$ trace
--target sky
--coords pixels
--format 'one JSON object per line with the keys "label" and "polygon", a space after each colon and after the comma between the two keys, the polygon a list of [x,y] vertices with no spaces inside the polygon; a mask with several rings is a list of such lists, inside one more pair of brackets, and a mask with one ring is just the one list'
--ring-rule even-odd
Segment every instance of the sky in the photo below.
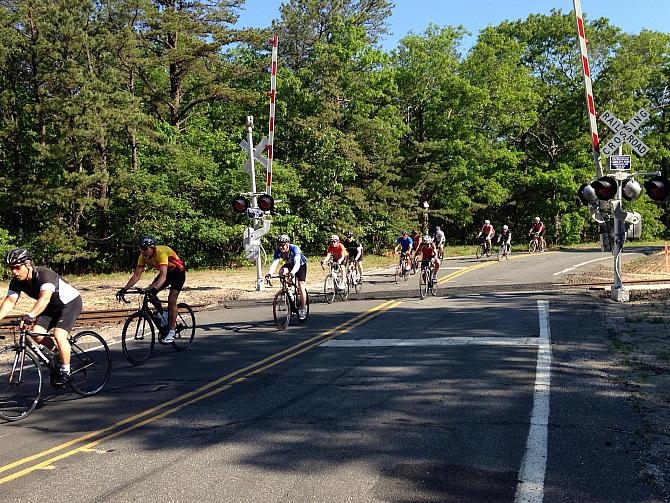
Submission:
{"label": "sky", "polygon": [[[549,14],[552,9],[560,9],[566,13],[573,13],[573,0],[394,0],[395,6],[389,22],[391,34],[381,45],[386,51],[396,47],[399,40],[412,31],[418,34],[423,32],[431,22],[441,26],[454,25],[462,25],[473,35],[464,39],[462,48],[464,52],[474,43],[480,30],[490,25],[494,26],[505,20],[526,19],[529,14]],[[670,32],[670,0],[581,0],[581,8],[588,19],[608,17],[611,23],[629,33],[639,33],[643,28],[664,32]],[[279,7],[283,2],[279,0],[246,0],[237,25],[247,27],[269,27],[272,20],[279,17]]]}

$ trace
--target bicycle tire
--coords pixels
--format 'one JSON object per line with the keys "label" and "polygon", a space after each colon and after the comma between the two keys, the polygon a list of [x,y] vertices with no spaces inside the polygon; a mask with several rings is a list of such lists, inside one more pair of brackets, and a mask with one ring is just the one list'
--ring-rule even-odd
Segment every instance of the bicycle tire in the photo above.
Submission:
{"label": "bicycle tire", "polygon": [[487,243],[485,251],[487,257],[491,257],[492,253],[492,246]]}
{"label": "bicycle tire", "polygon": [[326,302],[329,304],[333,302],[335,297],[335,286],[334,279],[332,274],[328,274],[324,281],[324,293]]}
{"label": "bicycle tire", "polygon": [[341,288],[338,287],[338,294],[341,300],[344,301],[348,299],[349,295],[349,288],[348,279],[346,275],[340,272],[340,282],[346,282],[346,284]]}
{"label": "bicycle tire", "polygon": [[437,256],[439,260],[443,260],[444,258],[444,254],[442,249],[438,249],[438,251]]}
{"label": "bicycle tire", "polygon": [[503,248],[502,247],[498,250],[497,255],[497,260],[499,263],[501,259],[504,254]]}
{"label": "bicycle tire", "polygon": [[291,312],[292,306],[288,295],[286,291],[282,289],[275,294],[273,301],[273,315],[276,327],[280,331],[284,330],[290,325]]}
{"label": "bicycle tire", "polygon": [[69,385],[75,392],[82,396],[92,396],[103,390],[109,379],[112,366],[111,353],[105,340],[98,334],[92,331],[82,331],[71,338],[71,374]]}
{"label": "bicycle tire", "polygon": [[193,341],[197,326],[193,309],[186,303],[179,303],[177,306],[177,314],[175,330],[175,338],[171,346],[177,351],[183,351],[191,345]]}
{"label": "bicycle tire", "polygon": [[36,358],[28,350],[24,353],[26,358],[23,362],[23,369],[20,382],[16,373],[12,374],[12,369],[19,355],[13,348],[6,348],[0,352],[0,418],[13,422],[24,418],[30,414],[38,404],[41,397],[42,387],[42,373]]}
{"label": "bicycle tire", "polygon": [[425,299],[427,295],[428,289],[428,279],[426,269],[422,270],[420,275],[419,290],[421,299]]}
{"label": "bicycle tire", "polygon": [[124,324],[122,332],[122,348],[124,355],[129,362],[134,365],[140,365],[150,357],[153,351],[155,343],[155,330],[154,325],[151,319],[146,313],[138,311],[130,315]]}
{"label": "bicycle tire", "polygon": [[432,278],[434,273],[431,270],[430,275],[431,273],[431,278],[429,284],[429,290],[432,296],[436,296],[437,292],[437,285],[438,287],[437,277],[434,281]]}
{"label": "bicycle tire", "polygon": [[476,252],[475,254],[477,259],[481,258],[482,254],[483,247],[480,243],[477,247]]}
{"label": "bicycle tire", "polygon": [[528,252],[530,253],[534,253],[536,249],[536,244],[534,240],[531,240],[529,244]]}
{"label": "bicycle tire", "polygon": [[301,324],[305,322],[309,316],[310,305],[310,301],[308,292],[307,291],[305,292],[306,296],[305,309],[306,309],[305,318],[301,319],[298,315],[297,319],[299,324]]}
{"label": "bicycle tire", "polygon": [[354,287],[355,293],[358,294],[362,291],[362,276],[359,276],[358,271],[356,271],[355,278],[356,281]]}

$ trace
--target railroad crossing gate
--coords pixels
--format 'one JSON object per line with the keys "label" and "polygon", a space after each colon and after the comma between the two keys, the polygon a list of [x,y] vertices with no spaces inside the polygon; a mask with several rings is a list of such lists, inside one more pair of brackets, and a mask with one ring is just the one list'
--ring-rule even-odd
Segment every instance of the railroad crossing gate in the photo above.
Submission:
{"label": "railroad crossing gate", "polygon": [[649,151],[648,147],[634,132],[651,118],[647,109],[641,108],[636,113],[627,123],[624,123],[608,110],[600,114],[599,119],[605,123],[615,134],[612,138],[602,145],[600,150],[604,155],[608,157],[616,153],[621,146],[626,142],[639,156],[643,156]]}

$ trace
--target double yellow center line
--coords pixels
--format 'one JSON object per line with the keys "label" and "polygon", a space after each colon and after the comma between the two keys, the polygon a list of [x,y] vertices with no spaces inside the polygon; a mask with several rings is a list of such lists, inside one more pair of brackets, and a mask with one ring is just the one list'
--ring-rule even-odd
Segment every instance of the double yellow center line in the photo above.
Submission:
{"label": "double yellow center line", "polygon": [[0,485],[19,478],[40,469],[48,469],[56,462],[81,452],[90,451],[102,442],[110,440],[175,413],[191,405],[218,394],[247,379],[268,369],[293,358],[327,341],[345,333],[398,306],[402,302],[394,300],[383,303],[356,316],[345,322],[318,335],[243,368],[221,377],[185,394],[100,429],[51,448],[0,467],[0,474],[39,460],[42,461],[0,478]]}

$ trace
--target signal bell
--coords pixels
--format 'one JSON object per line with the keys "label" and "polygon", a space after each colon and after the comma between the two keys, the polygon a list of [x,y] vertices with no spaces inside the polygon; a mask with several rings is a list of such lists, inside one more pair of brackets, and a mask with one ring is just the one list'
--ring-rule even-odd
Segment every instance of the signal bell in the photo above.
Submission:
{"label": "signal bell", "polygon": [[622,184],[622,196],[625,200],[632,201],[636,200],[641,196],[642,192],[642,188],[640,184],[636,180],[632,178],[627,178]]}

